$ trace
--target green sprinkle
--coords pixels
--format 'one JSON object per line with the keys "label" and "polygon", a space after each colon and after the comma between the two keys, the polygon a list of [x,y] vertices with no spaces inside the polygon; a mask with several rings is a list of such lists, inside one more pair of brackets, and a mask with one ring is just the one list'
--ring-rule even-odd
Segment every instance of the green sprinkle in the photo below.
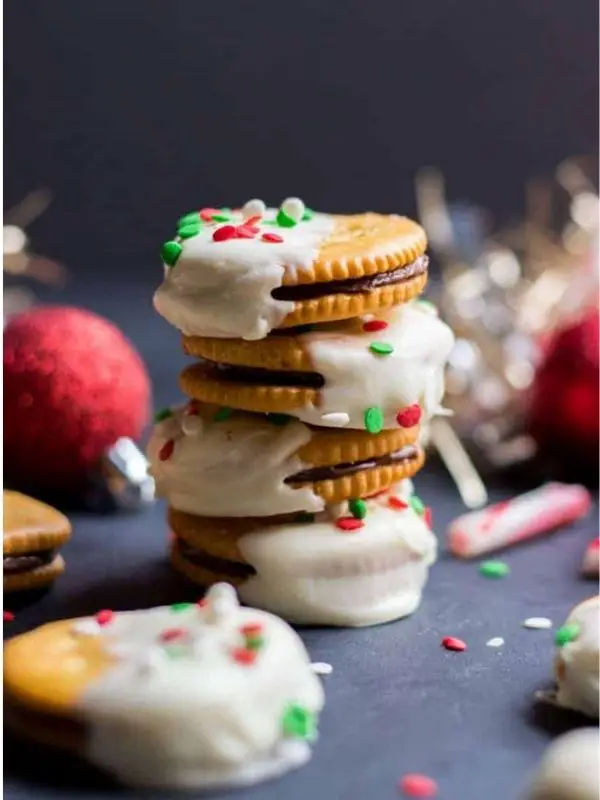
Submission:
{"label": "green sprinkle", "polygon": [[281,227],[290,228],[295,227],[297,223],[294,219],[287,214],[281,209],[277,212],[276,223]]}
{"label": "green sprinkle", "polygon": [[283,715],[282,722],[283,732],[285,736],[307,740],[311,740],[315,738],[316,732],[316,725],[315,714],[299,704],[291,704],[286,709]]}
{"label": "green sprinkle", "polygon": [[173,267],[176,263],[182,251],[181,245],[175,241],[171,240],[164,243],[161,248],[161,256],[164,263],[170,267]]}
{"label": "green sprinkle", "polygon": [[313,210],[309,208],[305,208],[302,218],[302,221],[309,221],[313,218],[314,214]]}
{"label": "green sprinkle", "polygon": [[479,571],[482,576],[490,578],[500,578],[504,577],[510,573],[510,567],[505,562],[498,560],[488,560],[481,563],[479,567]]}
{"label": "green sprinkle", "polygon": [[229,207],[223,207],[219,210],[224,213],[231,213],[232,209]]}
{"label": "green sprinkle", "polygon": [[360,519],[364,519],[367,515],[367,505],[365,501],[361,499],[350,499],[348,503],[348,507],[350,512],[354,518]]}
{"label": "green sprinkle", "polygon": [[290,415],[282,413],[267,413],[266,415],[268,419],[272,424],[281,426],[287,424],[292,418]]}
{"label": "green sprinkle", "polygon": [[369,345],[369,349],[374,353],[380,355],[388,355],[394,352],[393,346],[387,343],[383,342],[373,342]]}
{"label": "green sprinkle", "polygon": [[436,305],[430,301],[421,299],[417,300],[417,304],[423,308],[437,314],[438,313],[438,309]]}
{"label": "green sprinkle", "polygon": [[196,211],[184,215],[177,220],[177,229],[191,224],[199,223],[200,221],[199,213]]}
{"label": "green sprinkle", "polygon": [[300,512],[294,516],[294,522],[300,522],[309,523],[313,522],[315,518],[315,514],[308,512]]}
{"label": "green sprinkle", "polygon": [[226,420],[232,415],[234,409],[227,407],[223,407],[216,412],[213,418],[214,422],[218,422]]}
{"label": "green sprinkle", "polygon": [[246,636],[245,639],[245,645],[247,649],[254,650],[259,650],[263,648],[265,641],[262,636]]}
{"label": "green sprinkle", "polygon": [[367,408],[364,414],[364,422],[366,430],[370,433],[375,434],[379,433],[383,429],[384,421],[384,416],[381,408],[375,406]]}
{"label": "green sprinkle", "polygon": [[179,228],[178,229],[178,233],[179,237],[183,239],[187,239],[195,236],[199,234],[203,226],[198,222],[195,223],[190,223]]}
{"label": "green sprinkle", "polygon": [[159,423],[173,416],[173,413],[170,408],[166,407],[166,408],[161,409],[155,413],[154,418],[154,423]]}
{"label": "green sprinkle", "polygon": [[164,646],[163,649],[167,656],[172,659],[180,658],[186,654],[187,650],[186,646],[169,644],[168,646]]}
{"label": "green sprinkle", "polygon": [[556,632],[555,639],[555,643],[558,647],[562,647],[574,640],[579,636],[580,630],[579,624],[575,623],[569,623],[559,628]]}
{"label": "green sprinkle", "polygon": [[220,213],[218,214],[214,214],[212,217],[212,221],[217,222],[224,222],[231,221],[231,214],[227,213]]}
{"label": "green sprinkle", "polygon": [[419,497],[415,495],[413,495],[409,498],[409,502],[413,510],[418,514],[422,515],[425,511],[425,507],[423,503]]}
{"label": "green sprinkle", "polygon": [[195,604],[188,602],[180,602],[178,603],[171,604],[170,609],[172,612],[177,613],[182,612],[190,608]]}

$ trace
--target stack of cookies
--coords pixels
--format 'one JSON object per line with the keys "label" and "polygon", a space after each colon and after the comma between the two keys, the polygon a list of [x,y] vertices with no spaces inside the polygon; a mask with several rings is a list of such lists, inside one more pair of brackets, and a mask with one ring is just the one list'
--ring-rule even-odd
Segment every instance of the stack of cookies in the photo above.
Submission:
{"label": "stack of cookies", "polygon": [[335,216],[311,212],[299,198],[289,198],[276,210],[255,199],[238,210],[206,208],[180,218],[176,237],[162,245],[165,277],[153,300],[157,311],[183,333],[183,349],[196,360],[181,373],[181,387],[190,400],[184,407],[159,411],[148,454],[159,494],[167,499],[174,567],[202,586],[223,580],[235,584],[243,601],[269,610],[294,622],[345,625],[373,625],[407,615],[416,609],[437,549],[429,511],[413,491],[411,479],[424,464],[423,437],[428,420],[441,409],[445,363],[455,340],[430,303],[418,299],[427,281],[426,237],[420,225],[404,217],[373,214]]}

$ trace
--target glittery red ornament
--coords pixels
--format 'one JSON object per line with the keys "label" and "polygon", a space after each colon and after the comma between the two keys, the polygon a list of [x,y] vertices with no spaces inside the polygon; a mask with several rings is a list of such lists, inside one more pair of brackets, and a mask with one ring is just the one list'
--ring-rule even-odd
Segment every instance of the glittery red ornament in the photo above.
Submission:
{"label": "glittery red ornament", "polygon": [[97,465],[103,454],[120,437],[139,438],[148,419],[150,404],[150,386],[147,372],[139,355],[115,325],[95,314],[78,308],[50,307],[31,310],[12,319],[4,330],[4,464],[6,476],[17,485],[64,492],[78,491],[85,483],[87,474]]}
{"label": "glittery red ornament", "polygon": [[530,429],[542,452],[568,454],[571,461],[580,459],[585,463],[597,463],[600,436],[599,423],[600,394],[599,389],[599,321],[598,311],[594,309],[578,322],[558,330],[551,336],[544,349],[544,356],[535,376],[529,412]]}

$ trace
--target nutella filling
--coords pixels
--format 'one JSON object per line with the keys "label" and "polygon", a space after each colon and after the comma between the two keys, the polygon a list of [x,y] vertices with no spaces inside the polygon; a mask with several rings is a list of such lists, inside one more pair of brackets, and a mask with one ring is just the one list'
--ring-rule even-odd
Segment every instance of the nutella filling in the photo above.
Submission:
{"label": "nutella filling", "polygon": [[356,462],[310,468],[297,473],[286,479],[287,484],[307,483],[316,481],[336,479],[361,471],[413,460],[418,457],[418,448],[412,444],[401,449],[377,458]]}
{"label": "nutella filling", "polygon": [[271,294],[275,299],[286,301],[295,301],[313,299],[334,294],[352,294],[365,293],[381,287],[403,282],[422,274],[426,271],[429,261],[428,256],[423,255],[411,263],[389,271],[359,278],[319,283],[312,283],[277,287]]}
{"label": "nutella filling", "polygon": [[55,550],[42,550],[23,554],[7,555],[3,557],[3,570],[4,574],[14,574],[28,572],[51,563],[55,555]]}
{"label": "nutella filling", "polygon": [[194,547],[182,539],[177,539],[177,548],[182,556],[189,562],[207,569],[213,572],[224,574],[236,578],[247,578],[256,574],[254,569],[248,564],[230,560],[214,556],[201,549]]}

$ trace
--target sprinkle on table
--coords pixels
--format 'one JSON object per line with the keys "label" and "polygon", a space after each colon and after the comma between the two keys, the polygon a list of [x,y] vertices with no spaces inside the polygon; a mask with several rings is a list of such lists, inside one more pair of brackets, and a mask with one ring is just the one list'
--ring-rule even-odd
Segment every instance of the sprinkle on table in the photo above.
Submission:
{"label": "sprinkle on table", "polygon": [[280,243],[284,241],[283,237],[278,234],[272,233],[264,233],[261,238],[262,241],[270,243]]}
{"label": "sprinkle on table", "polygon": [[394,350],[393,346],[385,342],[378,342],[372,342],[369,346],[370,351],[377,355],[388,355],[393,354]]}
{"label": "sprinkle on table", "polygon": [[446,636],[442,638],[441,645],[447,650],[459,652],[465,651],[467,648],[467,644],[462,640],[458,638],[450,636]]}
{"label": "sprinkle on table", "polygon": [[161,248],[161,256],[163,261],[168,267],[174,267],[182,251],[182,246],[177,241],[171,240],[164,243]]}
{"label": "sprinkle on table", "polygon": [[528,618],[522,623],[524,628],[536,630],[550,629],[553,623],[549,618],[541,617],[532,617]]}
{"label": "sprinkle on table", "polygon": [[353,517],[357,519],[364,519],[367,515],[367,506],[366,502],[362,499],[358,498],[354,498],[349,500],[348,505],[349,510]]}
{"label": "sprinkle on table", "polygon": [[3,621],[6,622],[10,622],[14,621],[15,617],[14,613],[7,610],[3,610]]}
{"label": "sprinkle on table", "polygon": [[556,647],[562,647],[577,639],[580,633],[580,627],[578,623],[575,622],[569,623],[562,626],[556,631],[555,640]]}
{"label": "sprinkle on table", "polygon": [[179,603],[174,603],[170,605],[170,610],[175,613],[180,613],[189,609],[193,607],[195,604],[188,602],[177,602]]}
{"label": "sprinkle on table", "polygon": [[416,773],[410,773],[403,776],[400,780],[398,785],[400,790],[405,796],[415,798],[432,798],[436,796],[438,791],[438,785],[433,779],[425,775]]}
{"label": "sprinkle on table", "polygon": [[173,416],[173,413],[170,408],[166,407],[156,412],[154,416],[154,422],[157,424]]}
{"label": "sprinkle on table", "polygon": [[361,519],[357,519],[353,517],[342,517],[337,519],[335,523],[338,528],[346,532],[353,531],[357,530],[365,526]]}
{"label": "sprinkle on table", "polygon": [[305,707],[298,704],[290,704],[285,711],[282,720],[282,724],[283,732],[285,736],[307,740],[313,739],[316,732],[315,715]]}
{"label": "sprinkle on table", "polygon": [[216,412],[213,418],[213,421],[218,422],[224,421],[230,418],[234,410],[228,407],[223,407]]}
{"label": "sprinkle on table", "polygon": [[364,422],[366,430],[370,433],[375,434],[379,433],[383,429],[384,421],[384,416],[382,408],[375,406],[366,409],[364,413]]}
{"label": "sprinkle on table", "polygon": [[417,514],[422,515],[425,513],[425,507],[423,503],[417,495],[413,495],[409,498],[409,502],[412,508]]}
{"label": "sprinkle on table", "polygon": [[409,506],[407,502],[398,497],[394,496],[390,496],[387,502],[390,507],[395,510],[406,510]]}
{"label": "sprinkle on table", "polygon": [[402,409],[397,413],[396,420],[399,425],[404,428],[410,428],[418,424],[421,418],[421,410],[418,404],[413,404],[403,409]]}
{"label": "sprinkle on table", "polygon": [[172,439],[167,440],[160,449],[158,455],[159,460],[163,462],[169,460],[174,450],[174,440]]}
{"label": "sprinkle on table", "polygon": [[482,576],[489,578],[502,578],[506,576],[510,573],[510,567],[505,562],[498,560],[486,560],[479,565],[479,571]]}
{"label": "sprinkle on table", "polygon": [[486,647],[496,648],[500,647],[504,645],[505,641],[502,637],[493,637],[486,642]]}
{"label": "sprinkle on table", "polygon": [[233,660],[244,666],[250,666],[254,664],[259,654],[254,650],[247,647],[239,647],[233,649],[232,654]]}
{"label": "sprinkle on table", "polygon": [[314,662],[310,664],[314,673],[318,675],[328,675],[333,672],[333,668],[331,664],[327,662]]}
{"label": "sprinkle on table", "polygon": [[98,625],[102,627],[110,624],[114,620],[115,616],[115,611],[108,609],[104,609],[99,611],[95,614],[95,619]]}
{"label": "sprinkle on table", "polygon": [[226,241],[232,239],[236,238],[236,227],[232,225],[223,225],[215,230],[212,235],[213,241],[218,242]]}
{"label": "sprinkle on table", "polygon": [[388,327],[388,322],[381,320],[369,320],[364,322],[362,326],[362,330],[366,332],[375,332],[383,330]]}

